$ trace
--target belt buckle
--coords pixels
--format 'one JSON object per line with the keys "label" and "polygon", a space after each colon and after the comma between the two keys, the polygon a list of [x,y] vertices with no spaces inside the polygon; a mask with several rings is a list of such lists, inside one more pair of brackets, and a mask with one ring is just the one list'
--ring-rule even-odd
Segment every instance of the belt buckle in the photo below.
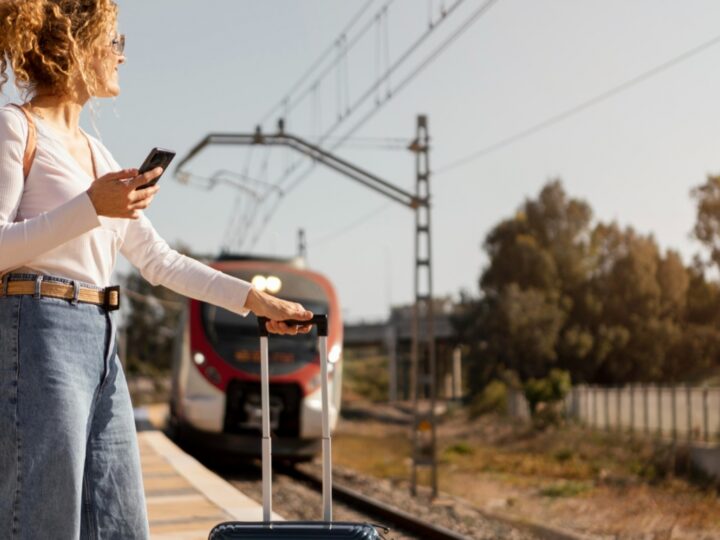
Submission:
{"label": "belt buckle", "polygon": [[[120,285],[112,286],[105,287],[104,292],[104,297],[103,306],[106,311],[112,311],[119,310],[120,306]],[[110,303],[111,292],[117,292],[117,306],[111,306]]]}

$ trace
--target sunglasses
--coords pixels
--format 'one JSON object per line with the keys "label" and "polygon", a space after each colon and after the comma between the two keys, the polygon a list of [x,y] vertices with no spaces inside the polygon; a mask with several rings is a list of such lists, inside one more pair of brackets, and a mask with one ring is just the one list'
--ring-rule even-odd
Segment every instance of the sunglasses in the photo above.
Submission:
{"label": "sunglasses", "polygon": [[114,53],[118,55],[122,55],[124,51],[125,45],[125,34],[118,34],[111,42],[111,48]]}

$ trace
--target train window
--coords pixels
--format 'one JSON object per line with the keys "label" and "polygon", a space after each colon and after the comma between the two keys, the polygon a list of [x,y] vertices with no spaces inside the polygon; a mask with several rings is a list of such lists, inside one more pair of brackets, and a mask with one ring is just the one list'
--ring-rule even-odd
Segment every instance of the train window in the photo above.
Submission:
{"label": "train window", "polygon": [[[259,345],[257,319],[252,313],[244,317],[214,305],[203,303],[201,308],[203,328],[208,340],[219,355],[233,365],[252,371],[259,370]],[[270,372],[277,373],[292,370],[317,358],[317,331],[314,327],[310,333],[296,336],[273,335],[269,341],[270,360],[273,367]],[[291,298],[315,313],[327,313],[328,307],[326,303]]]}

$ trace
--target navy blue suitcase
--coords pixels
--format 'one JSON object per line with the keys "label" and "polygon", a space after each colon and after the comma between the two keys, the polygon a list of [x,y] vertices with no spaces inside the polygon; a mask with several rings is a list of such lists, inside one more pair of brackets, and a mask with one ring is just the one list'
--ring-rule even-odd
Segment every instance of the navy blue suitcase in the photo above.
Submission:
{"label": "navy blue suitcase", "polygon": [[244,540],[285,539],[340,539],[373,540],[383,538],[372,525],[365,523],[331,522],[317,522],[305,521],[283,522],[276,521],[271,523],[257,522],[229,522],[217,525],[211,532],[210,536],[211,540],[231,540],[240,539]]}
{"label": "navy blue suitcase", "polygon": [[[272,465],[269,408],[269,364],[267,319],[258,316],[260,336],[261,362],[262,445],[263,522],[226,522],[216,525],[209,534],[209,540],[254,540],[279,538],[308,540],[331,539],[381,540],[385,538],[371,523],[332,522],[332,496],[331,439],[329,425],[328,367],[327,346],[328,326],[327,315],[315,315],[310,323],[317,325],[321,366],[322,411],[323,497],[323,521],[271,521],[272,508],[271,493],[271,469]],[[295,324],[299,321],[286,321]]]}

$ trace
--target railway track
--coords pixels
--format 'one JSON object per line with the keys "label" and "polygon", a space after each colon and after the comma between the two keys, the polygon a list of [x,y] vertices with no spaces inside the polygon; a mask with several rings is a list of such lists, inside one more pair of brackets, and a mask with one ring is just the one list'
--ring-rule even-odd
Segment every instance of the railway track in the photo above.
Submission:
{"label": "railway track", "polygon": [[[352,489],[333,482],[333,521],[364,521],[376,525],[388,540],[472,540],[473,537],[461,534],[436,525],[424,520],[419,517],[366,496]],[[321,479],[294,466],[274,464],[273,469],[273,510],[290,520],[321,520],[322,483]],[[262,502],[261,467],[253,463],[245,463],[241,466],[237,465],[216,467],[216,472],[244,493],[258,502]]]}
{"label": "railway track", "polygon": [[[437,539],[494,540],[500,538],[507,540],[537,540],[541,538],[561,538],[556,536],[537,535],[524,526],[490,518],[474,509],[468,510],[468,506],[451,501],[446,504],[432,504],[423,497],[410,497],[406,489],[393,486],[391,482],[355,474],[333,467],[333,521],[368,522],[390,528],[385,537],[389,540],[432,540]],[[272,487],[273,510],[289,520],[322,520],[321,474],[315,474],[314,469],[321,470],[318,463],[291,465],[274,462]],[[182,448],[255,501],[262,504],[262,471],[259,461],[240,460],[235,455],[214,451],[176,440]]]}
{"label": "railway track", "polygon": [[[348,487],[333,483],[333,501],[340,501],[352,508],[364,513],[369,517],[371,522],[374,518],[385,524],[392,524],[391,529],[396,533],[400,531],[414,535],[418,538],[429,540],[468,540],[469,537],[439,526],[396,508],[366,496]],[[296,480],[308,484],[320,494],[322,490],[322,480],[314,475],[294,467],[277,467],[278,472]]]}
{"label": "railway track", "polygon": [[[368,522],[390,530],[384,536],[389,540],[495,540],[499,538],[506,540],[538,540],[538,536],[525,529],[484,517],[480,518],[457,514],[449,521],[437,519],[437,508],[430,508],[421,502],[413,505],[406,504],[409,495],[403,490],[379,498],[365,494],[336,480],[339,475],[334,474],[333,487],[333,521]],[[310,464],[295,466],[284,464],[274,464],[272,487],[273,510],[289,520],[321,520],[322,503],[321,476],[311,471],[316,466]],[[258,462],[229,463],[218,462],[216,453],[211,462],[203,461],[206,465],[245,494],[259,503],[262,503],[261,468]],[[438,522],[457,524],[457,532],[438,524]],[[361,485],[375,479],[363,478]]]}

